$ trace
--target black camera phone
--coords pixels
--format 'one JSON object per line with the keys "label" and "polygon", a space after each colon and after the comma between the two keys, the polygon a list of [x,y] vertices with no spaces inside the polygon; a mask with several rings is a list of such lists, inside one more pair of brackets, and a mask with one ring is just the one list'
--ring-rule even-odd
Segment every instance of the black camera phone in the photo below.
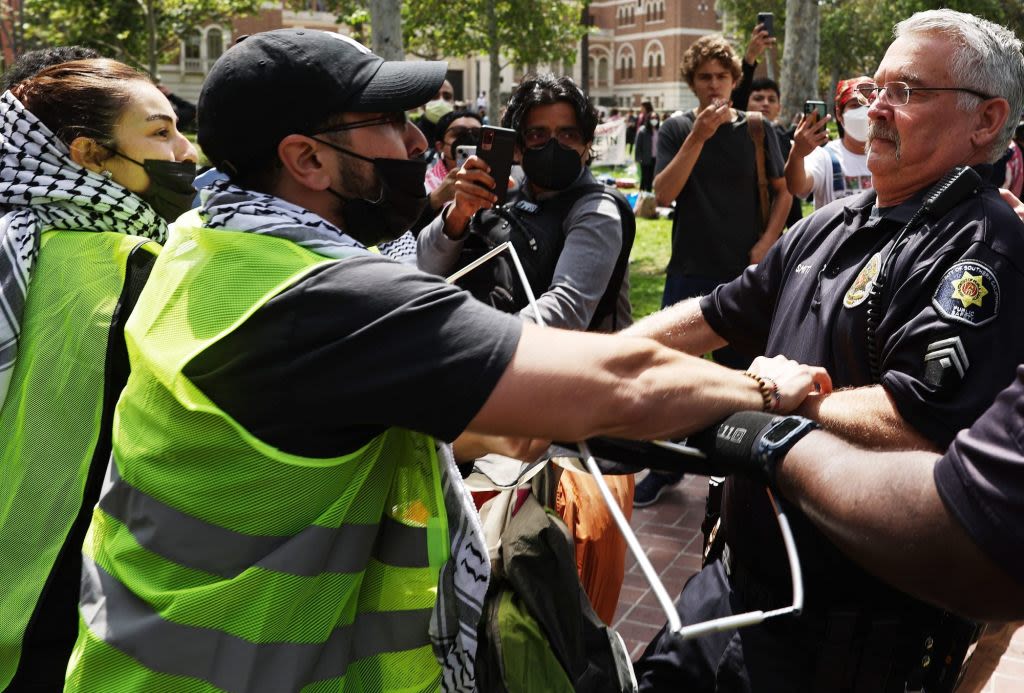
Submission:
{"label": "black camera phone", "polygon": [[817,113],[817,120],[820,121],[824,119],[827,113],[827,107],[825,102],[817,100],[807,100],[804,104],[803,111],[806,116],[812,113]]}
{"label": "black camera phone", "polygon": [[516,130],[484,125],[481,130],[480,143],[475,154],[490,167],[490,174],[495,182],[494,193],[497,197],[496,205],[504,204],[506,200],[508,183],[512,165],[516,139]]}
{"label": "black camera phone", "polygon": [[762,25],[767,32],[769,37],[774,37],[774,17],[772,12],[760,12],[757,16],[757,23]]}

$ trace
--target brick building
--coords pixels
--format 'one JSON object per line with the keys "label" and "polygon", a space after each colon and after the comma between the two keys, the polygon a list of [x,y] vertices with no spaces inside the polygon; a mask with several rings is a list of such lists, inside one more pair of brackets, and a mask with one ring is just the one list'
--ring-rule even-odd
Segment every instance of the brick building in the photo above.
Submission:
{"label": "brick building", "polygon": [[[590,9],[595,28],[589,39],[590,94],[598,105],[605,107],[639,107],[641,101],[650,100],[657,110],[687,109],[696,105],[696,99],[680,76],[679,69],[682,53],[697,37],[721,30],[721,22],[713,0],[591,0]],[[208,69],[236,36],[279,28],[300,27],[333,31],[344,30],[333,13],[318,10],[315,0],[306,4],[314,9],[295,11],[269,3],[257,16],[234,19],[229,25],[212,24],[192,29],[185,38],[177,62],[160,66],[160,78],[173,92],[195,102]],[[449,77],[458,100],[473,101],[488,85],[488,60],[484,55],[467,58],[455,58],[449,60]],[[510,66],[502,71],[502,102],[523,74],[524,69]],[[578,55],[575,64],[542,66],[558,74],[568,73],[580,81],[582,56]]]}
{"label": "brick building", "polygon": [[594,0],[590,6],[596,30],[589,38],[590,93],[600,105],[636,108],[644,100],[650,100],[657,110],[687,109],[696,105],[696,99],[681,77],[679,68],[683,52],[700,36],[721,30],[721,21],[715,10],[714,0]]}
{"label": "brick building", "polygon": [[[337,32],[343,28],[336,22],[336,14],[315,9],[300,11],[286,9],[282,6],[264,8],[258,15],[231,19],[230,25],[213,23],[191,29],[184,38],[176,62],[159,66],[159,74],[162,82],[176,94],[189,101],[196,102],[203,82],[211,66],[237,36],[282,28],[306,28]],[[318,4],[312,1],[309,5],[314,7]]]}

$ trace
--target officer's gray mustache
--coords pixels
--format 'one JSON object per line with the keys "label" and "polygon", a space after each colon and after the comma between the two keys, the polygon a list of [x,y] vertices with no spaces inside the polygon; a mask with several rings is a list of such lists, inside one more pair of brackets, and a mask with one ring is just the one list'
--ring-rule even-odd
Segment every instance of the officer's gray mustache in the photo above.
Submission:
{"label": "officer's gray mustache", "polygon": [[901,156],[901,141],[899,133],[893,126],[877,121],[872,121],[869,125],[867,135],[867,139],[865,147],[867,152],[870,153],[872,143],[875,138],[893,142],[895,146],[895,158],[898,162]]}

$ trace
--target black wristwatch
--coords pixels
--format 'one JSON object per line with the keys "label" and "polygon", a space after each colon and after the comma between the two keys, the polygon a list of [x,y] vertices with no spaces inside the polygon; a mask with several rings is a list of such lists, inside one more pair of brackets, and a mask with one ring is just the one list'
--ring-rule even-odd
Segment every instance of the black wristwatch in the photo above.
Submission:
{"label": "black wristwatch", "polygon": [[814,421],[794,415],[785,416],[753,411],[737,412],[715,425],[690,437],[688,442],[704,452],[716,475],[739,473],[754,477],[770,485],[774,485],[777,466],[791,448],[808,433],[818,427]]}
{"label": "black wristwatch", "polygon": [[810,432],[818,428],[818,424],[812,420],[797,416],[781,416],[774,419],[759,433],[754,442],[751,452],[751,457],[757,461],[764,471],[769,482],[774,486],[776,479],[777,467],[779,463],[796,443]]}

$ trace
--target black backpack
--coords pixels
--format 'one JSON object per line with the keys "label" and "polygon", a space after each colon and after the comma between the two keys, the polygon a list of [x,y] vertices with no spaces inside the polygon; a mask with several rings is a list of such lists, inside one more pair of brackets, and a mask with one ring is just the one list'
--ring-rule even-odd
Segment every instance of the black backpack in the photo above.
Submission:
{"label": "black backpack", "polygon": [[[622,227],[622,244],[609,284],[600,300],[588,329],[594,329],[609,315],[614,315],[619,292],[626,272],[636,230],[634,213],[624,196],[615,189],[597,183],[573,187],[543,202],[535,203],[520,199],[498,208],[478,212],[471,221],[456,268],[461,269],[506,241],[510,241],[517,252],[534,295],[538,296],[548,290],[565,241],[563,223],[570,209],[584,195],[600,192],[614,200],[618,206]],[[526,307],[530,303],[509,255],[503,253],[458,280],[456,284],[472,293],[476,298],[504,312],[515,313]]]}

